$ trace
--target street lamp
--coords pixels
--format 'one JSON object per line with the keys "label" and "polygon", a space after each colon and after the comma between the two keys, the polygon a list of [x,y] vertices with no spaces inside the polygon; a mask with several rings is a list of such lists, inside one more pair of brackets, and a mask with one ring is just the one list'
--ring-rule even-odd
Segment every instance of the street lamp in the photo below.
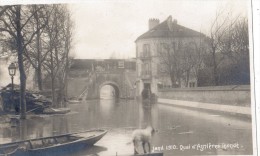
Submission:
{"label": "street lamp", "polygon": [[13,63],[11,63],[8,68],[9,74],[11,77],[11,81],[12,83],[11,90],[12,88],[11,93],[12,107],[14,106],[13,91],[14,90],[13,79],[16,73],[16,65]]}
{"label": "street lamp", "polygon": [[8,68],[9,72],[9,75],[13,77],[16,73],[16,68],[15,63],[11,63]]}
{"label": "street lamp", "polygon": [[14,86],[14,76],[16,72],[16,67],[14,63],[11,63],[8,68],[9,74],[11,76],[12,82],[12,90]]}

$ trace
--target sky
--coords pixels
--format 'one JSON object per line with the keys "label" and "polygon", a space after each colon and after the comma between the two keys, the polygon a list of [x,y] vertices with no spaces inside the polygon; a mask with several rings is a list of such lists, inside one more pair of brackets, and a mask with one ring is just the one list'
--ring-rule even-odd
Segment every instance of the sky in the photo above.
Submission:
{"label": "sky", "polygon": [[179,24],[197,31],[200,31],[207,34],[211,23],[216,14],[216,12],[222,9],[226,11],[226,12],[231,11],[235,14],[247,15],[248,11],[248,6],[250,6],[247,0],[180,0],[182,1],[174,0],[121,0],[97,1],[92,0],[83,2],[70,4],[69,7],[71,11],[74,22],[74,29],[73,57],[81,59],[104,59],[112,57],[123,58],[131,58],[135,57],[135,42],[136,38],[144,33],[148,30],[148,20],[151,18],[157,18],[162,22],[165,20],[171,15],[173,19],[177,19],[178,23]]}
{"label": "sky", "polygon": [[231,11],[235,14],[247,15],[250,10],[248,10],[248,5],[250,8],[250,0],[37,0],[0,0],[0,5],[15,4],[19,3],[28,4],[44,4],[59,3],[67,3],[71,12],[74,25],[74,36],[72,56],[79,59],[105,59],[113,57],[120,58],[134,58],[136,53],[135,41],[137,37],[148,31],[148,20],[151,18],[157,18],[162,22],[170,16],[178,21],[178,24],[192,29],[207,34],[210,26],[215,16],[216,12],[220,10]]}

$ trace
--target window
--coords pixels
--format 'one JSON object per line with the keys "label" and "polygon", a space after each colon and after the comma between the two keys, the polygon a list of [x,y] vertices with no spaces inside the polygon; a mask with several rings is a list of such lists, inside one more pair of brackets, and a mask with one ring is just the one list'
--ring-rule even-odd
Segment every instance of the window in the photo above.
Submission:
{"label": "window", "polygon": [[148,44],[144,44],[143,47],[143,57],[149,57],[150,55],[150,45]]}
{"label": "window", "polygon": [[118,68],[124,68],[124,61],[119,61],[118,64]]}
{"label": "window", "polygon": [[167,53],[172,51],[172,50],[169,44],[165,43],[160,43],[157,48],[159,49],[157,49],[160,56],[161,54],[161,56],[164,55],[162,56],[167,55]]}
{"label": "window", "polygon": [[142,66],[142,75],[150,75],[150,64],[148,63],[144,63]]}
{"label": "window", "polygon": [[169,50],[169,45],[166,43],[161,43],[162,50],[167,51]]}
{"label": "window", "polygon": [[145,66],[145,75],[148,75],[150,72],[150,68],[148,63],[146,63]]}

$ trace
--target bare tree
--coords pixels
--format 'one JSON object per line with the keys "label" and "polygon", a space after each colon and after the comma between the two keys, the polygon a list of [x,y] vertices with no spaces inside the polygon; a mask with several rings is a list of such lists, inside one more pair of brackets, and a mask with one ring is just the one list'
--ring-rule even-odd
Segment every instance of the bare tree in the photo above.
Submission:
{"label": "bare tree", "polygon": [[[66,82],[69,63],[69,54],[71,50],[72,34],[72,21],[71,21],[69,12],[66,6],[67,5],[52,5],[53,9],[52,13],[48,21],[48,23],[46,27],[48,40],[48,44],[49,54],[47,55],[47,59],[44,63],[44,66],[46,70],[50,76],[51,80],[52,99],[54,104],[55,103],[57,107],[58,102],[59,103],[61,107],[63,99],[65,98]],[[58,90],[55,89],[57,88]]]}
{"label": "bare tree", "polygon": [[[45,28],[49,17],[52,11],[48,11],[52,9],[53,8],[46,6],[48,5],[32,5],[34,6],[30,6],[30,11],[35,13],[32,18],[31,22],[30,23],[32,27],[32,29],[37,30],[40,28],[43,28],[39,31],[37,31],[36,36],[32,41],[27,47],[24,54],[26,58],[35,70],[35,74],[37,79],[37,85],[39,90],[42,90],[42,76],[43,72],[42,65],[46,58],[49,51],[47,47],[48,46],[45,40],[46,40],[46,30]],[[40,11],[34,12],[39,8],[43,8]]]}
{"label": "bare tree", "polygon": [[172,45],[165,43],[160,44],[158,50],[158,54],[160,67],[159,71],[168,75],[169,75],[170,79],[171,79],[172,87],[180,87],[181,83],[182,78],[185,82],[185,86],[188,87],[188,83],[190,79],[191,74],[194,73],[197,79],[198,70],[200,69],[202,61],[202,57],[205,52],[205,47],[203,47],[203,43],[202,39],[205,36],[201,36],[199,42],[195,41],[198,39],[192,39],[188,42],[186,44],[183,40],[179,39],[178,44],[172,43]]}
{"label": "bare tree", "polygon": [[159,68],[159,72],[163,74],[163,73],[169,75],[169,76],[171,80],[172,86],[176,85],[176,80],[177,82],[180,77],[180,74],[179,61],[177,58],[177,53],[178,53],[175,49],[175,48],[170,46],[170,45],[166,43],[163,43],[159,44],[157,48],[158,48],[158,53],[160,65],[158,68]]}
{"label": "bare tree", "polygon": [[183,74],[183,78],[185,83],[185,87],[187,87],[189,86],[188,82],[189,83],[191,76],[198,80],[198,72],[201,68],[203,57],[204,56],[206,52],[206,48],[204,44],[203,43],[203,38],[205,37],[200,37],[199,40],[199,42],[196,42],[196,40],[191,41],[185,44],[182,51],[180,60],[181,68]]}
{"label": "bare tree", "polygon": [[17,55],[18,57],[18,64],[20,75],[20,112],[21,112],[20,116],[21,120],[26,118],[26,113],[25,115],[26,109],[25,91],[26,89],[26,75],[24,67],[24,59],[23,55],[26,48],[32,41],[34,37],[41,28],[38,29],[34,31],[32,30],[30,25],[28,24],[36,12],[40,10],[42,8],[38,8],[36,11],[30,12],[27,6],[16,5],[14,6],[8,6],[1,10],[0,25],[0,32],[4,33],[10,37],[8,38],[13,38],[15,42]]}
{"label": "bare tree", "polygon": [[232,71],[228,72],[229,73],[237,76],[235,76],[229,75],[229,77],[226,81],[233,84],[246,84],[250,83],[250,79],[249,60],[249,42],[248,27],[248,23],[247,18],[243,17],[239,17],[234,24],[230,25],[229,24],[229,28],[228,33],[226,33],[224,38],[221,44],[222,44],[222,48],[221,53],[225,56],[228,61],[228,63],[226,63],[227,68]]}
{"label": "bare tree", "polygon": [[213,75],[214,85],[219,85],[219,65],[221,64],[225,57],[223,54],[223,53],[225,50],[224,42],[226,37],[225,35],[231,32],[230,28],[236,23],[239,16],[235,17],[232,16],[231,12],[227,13],[229,14],[224,14],[224,10],[221,11],[217,12],[213,22],[211,25],[210,30],[210,36],[208,42],[208,44],[210,48],[211,59],[212,61]]}
{"label": "bare tree", "polygon": [[225,36],[222,42],[223,47],[222,52],[225,55],[235,63],[237,63],[242,60],[247,59],[245,60],[249,60],[249,40],[248,27],[248,23],[247,18],[243,17],[241,17],[232,25],[229,26],[229,32],[225,34]]}
{"label": "bare tree", "polygon": [[[63,32],[64,32],[63,36],[64,40],[64,61],[62,71],[60,75],[60,93],[62,101],[63,101],[64,97],[67,97],[67,91],[68,77],[69,67],[71,63],[71,58],[69,54],[70,54],[72,49],[73,33],[73,26],[71,18],[71,15],[68,11],[65,15],[65,24],[63,28]],[[66,102],[65,103],[66,105]]]}

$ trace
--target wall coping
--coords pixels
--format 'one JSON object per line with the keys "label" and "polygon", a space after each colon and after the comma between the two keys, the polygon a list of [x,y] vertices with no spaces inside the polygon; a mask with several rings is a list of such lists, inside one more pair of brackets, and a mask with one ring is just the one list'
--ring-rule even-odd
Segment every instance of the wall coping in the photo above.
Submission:
{"label": "wall coping", "polygon": [[250,91],[250,85],[230,85],[228,86],[216,86],[202,87],[186,88],[172,88],[158,89],[158,92],[162,92],[177,91]]}
{"label": "wall coping", "polygon": [[176,100],[170,99],[159,98],[158,101],[160,103],[164,104],[168,104],[178,106],[194,108],[197,108],[211,110],[227,112],[231,113],[235,113],[249,115],[250,117],[251,113],[251,107],[238,106],[226,105],[222,105],[210,103],[197,102],[191,101]]}

